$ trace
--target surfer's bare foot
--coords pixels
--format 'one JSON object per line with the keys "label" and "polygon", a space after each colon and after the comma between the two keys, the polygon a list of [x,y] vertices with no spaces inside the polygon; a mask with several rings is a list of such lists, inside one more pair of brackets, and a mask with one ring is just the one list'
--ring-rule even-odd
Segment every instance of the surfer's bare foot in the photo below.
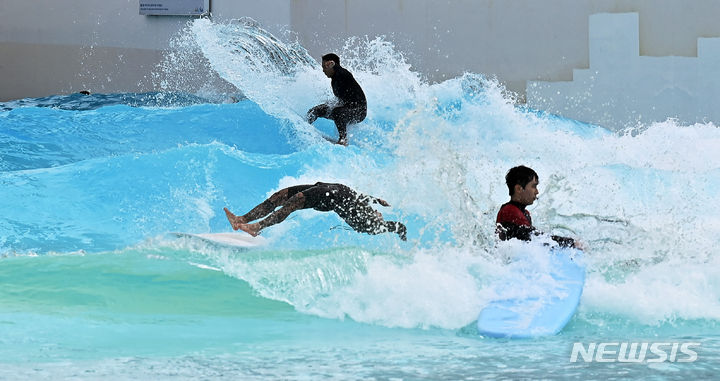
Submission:
{"label": "surfer's bare foot", "polygon": [[245,223],[239,223],[238,226],[237,230],[239,229],[249,234],[254,237],[258,236],[259,234],[260,227],[258,223],[249,224]]}
{"label": "surfer's bare foot", "polygon": [[241,216],[237,216],[235,215],[230,211],[226,208],[224,208],[225,213],[229,222],[234,230],[236,230],[240,229],[240,225],[246,223],[245,219]]}

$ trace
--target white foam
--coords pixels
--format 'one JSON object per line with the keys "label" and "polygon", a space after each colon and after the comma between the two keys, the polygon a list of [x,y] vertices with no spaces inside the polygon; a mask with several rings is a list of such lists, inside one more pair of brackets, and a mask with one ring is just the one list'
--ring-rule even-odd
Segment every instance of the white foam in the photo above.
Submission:
{"label": "white foam", "polygon": [[[447,240],[439,240],[437,248],[408,249],[408,263],[372,256],[353,270],[339,270],[334,274],[345,274],[341,283],[322,282],[314,269],[307,281],[293,280],[303,291],[271,288],[298,263],[283,261],[257,267],[231,270],[270,297],[287,300],[301,310],[324,316],[343,317],[392,326],[426,326],[457,327],[471,322],[487,294],[484,271],[494,264],[481,258],[495,252],[494,223],[497,209],[509,199],[503,177],[510,167],[523,164],[534,168],[540,175],[540,199],[529,208],[539,229],[580,238],[589,245],[589,277],[582,303],[593,309],[631,315],[644,322],[675,318],[719,318],[717,274],[708,264],[720,241],[720,217],[714,205],[719,195],[720,160],[714,150],[720,142],[720,129],[711,124],[680,125],[672,120],[621,133],[520,109],[498,82],[473,73],[436,84],[425,83],[386,40],[352,39],[339,55],[362,85],[368,98],[369,116],[358,132],[380,131],[382,140],[321,152],[317,165],[281,182],[278,187],[320,179],[339,182],[389,201],[400,221],[405,217],[420,218],[425,225],[408,237],[448,233],[454,247],[446,248]],[[292,78],[239,68],[238,56],[231,56],[211,21],[195,20],[193,29],[198,38],[203,38],[204,52],[220,75],[234,82],[268,113],[292,120],[297,113],[328,96],[329,83],[317,67],[299,67]],[[606,279],[599,275],[610,270],[628,275],[622,279]],[[639,262],[639,269],[625,269],[624,263]],[[680,267],[685,274],[681,280],[674,272]],[[263,276],[275,279],[252,283]]]}

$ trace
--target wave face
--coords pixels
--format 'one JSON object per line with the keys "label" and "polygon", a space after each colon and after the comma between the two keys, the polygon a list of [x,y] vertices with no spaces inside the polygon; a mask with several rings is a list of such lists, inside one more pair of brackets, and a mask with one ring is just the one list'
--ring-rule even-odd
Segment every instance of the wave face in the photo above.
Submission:
{"label": "wave face", "polygon": [[[0,245],[2,276],[7,286],[0,292],[0,303],[15,330],[3,329],[7,349],[0,357],[19,358],[43,349],[44,339],[17,353],[34,326],[49,334],[59,311],[78,320],[63,321],[67,329],[78,329],[89,320],[103,332],[96,340],[84,335],[58,337],[59,352],[71,357],[86,339],[94,349],[118,330],[116,315],[130,320],[132,337],[145,337],[146,353],[157,353],[157,340],[180,332],[192,338],[184,348],[173,340],[161,349],[170,355],[205,348],[184,324],[199,319],[221,348],[231,348],[238,340],[265,341],[263,334],[222,337],[238,323],[224,320],[228,315],[260,330],[280,330],[321,316],[325,329],[387,335],[374,331],[377,327],[464,331],[513,268],[504,264],[506,258],[530,250],[542,267],[543,246],[495,242],[494,215],[508,197],[503,177],[509,168],[523,163],[540,173],[540,199],[530,208],[536,226],[547,232],[579,238],[590,248],[586,259],[589,273],[579,312],[565,332],[571,338],[624,332],[620,337],[695,334],[716,328],[720,317],[720,260],[715,254],[720,243],[720,215],[714,205],[720,194],[719,128],[710,124],[682,125],[671,120],[618,133],[521,107],[495,80],[471,73],[439,83],[427,83],[385,39],[354,38],[337,53],[365,90],[369,103],[367,120],[350,128],[350,147],[329,145],[321,135],[337,136],[333,123],[320,119],[313,127],[302,121],[308,108],[332,98],[329,83],[316,61],[300,45],[279,41],[248,19],[222,25],[201,18],[191,23],[175,42],[177,49],[168,55],[163,75],[168,84],[181,81],[167,67],[188,68],[199,62],[237,90],[236,98],[178,93],[70,95],[0,103]],[[386,199],[393,207],[381,209],[386,218],[408,223],[407,244],[390,235],[370,236],[353,232],[334,214],[302,211],[263,232],[269,246],[243,253],[174,237],[170,232],[229,232],[223,206],[242,214],[282,187],[318,181],[345,183],[358,191]],[[138,355],[130,346],[117,345],[117,356]],[[518,285],[518,289],[532,289],[532,279]]]}

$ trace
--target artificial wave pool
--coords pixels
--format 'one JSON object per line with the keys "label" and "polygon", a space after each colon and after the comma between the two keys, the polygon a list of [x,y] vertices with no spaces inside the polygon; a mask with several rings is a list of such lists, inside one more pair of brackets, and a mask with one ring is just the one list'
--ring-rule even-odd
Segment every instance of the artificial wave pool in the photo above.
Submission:
{"label": "artificial wave pool", "polygon": [[[331,97],[329,82],[302,47],[277,40],[252,23],[219,24],[197,19],[179,36],[163,70],[169,86],[181,82],[188,57],[203,57],[205,66],[238,89],[240,102],[223,103],[228,97],[204,93],[182,93],[62,95],[0,103],[0,179],[2,186],[0,229],[0,322],[0,379],[210,379],[228,377],[247,379],[329,379],[614,378],[706,378],[716,374],[720,350],[717,331],[720,314],[720,262],[716,254],[720,233],[720,213],[712,206],[719,195],[720,161],[714,148],[720,143],[720,130],[712,124],[684,125],[669,121],[618,133],[522,108],[493,80],[471,73],[433,85],[423,80],[386,40],[352,39],[337,53],[362,85],[369,100],[368,119],[350,129],[350,147],[331,146],[318,134],[336,135],[332,123],[321,119],[312,127],[301,121],[307,109]],[[531,208],[536,226],[545,231],[579,238],[587,244],[587,281],[578,312],[561,335],[533,340],[486,339],[473,332],[473,321],[495,291],[494,281],[510,271],[504,260],[516,252],[541,248],[515,243],[497,243],[493,235],[495,214],[508,197],[503,175],[518,163],[533,167],[540,175],[540,198]],[[393,206],[381,209],[387,218],[408,223],[408,243],[392,235],[371,236],[352,232],[334,214],[302,211],[262,233],[269,245],[244,252],[174,237],[169,232],[230,232],[222,207],[243,213],[282,187],[318,181],[339,182],[386,200]],[[570,362],[573,342],[699,342],[697,362],[628,363]]]}

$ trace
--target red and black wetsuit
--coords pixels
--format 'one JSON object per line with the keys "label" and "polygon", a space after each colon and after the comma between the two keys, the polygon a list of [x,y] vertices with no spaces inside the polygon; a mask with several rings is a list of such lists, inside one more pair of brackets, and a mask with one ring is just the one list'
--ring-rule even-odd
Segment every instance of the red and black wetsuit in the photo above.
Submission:
{"label": "red and black wetsuit", "polygon": [[[496,221],[496,233],[501,240],[507,240],[515,238],[525,241],[530,241],[532,236],[543,234],[532,227],[532,219],[530,213],[523,204],[513,201],[503,204],[498,213]],[[551,235],[551,238],[563,247],[574,247],[574,239],[570,238]]]}

